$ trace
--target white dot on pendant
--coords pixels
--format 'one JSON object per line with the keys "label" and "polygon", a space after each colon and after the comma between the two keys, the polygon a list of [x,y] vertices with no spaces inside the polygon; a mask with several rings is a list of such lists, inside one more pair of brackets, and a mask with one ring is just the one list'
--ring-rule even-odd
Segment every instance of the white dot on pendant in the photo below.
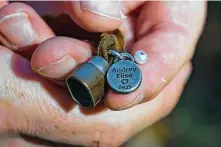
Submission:
{"label": "white dot on pendant", "polygon": [[145,64],[147,62],[148,58],[148,57],[146,52],[142,50],[138,50],[134,55],[134,59],[136,63],[141,64]]}

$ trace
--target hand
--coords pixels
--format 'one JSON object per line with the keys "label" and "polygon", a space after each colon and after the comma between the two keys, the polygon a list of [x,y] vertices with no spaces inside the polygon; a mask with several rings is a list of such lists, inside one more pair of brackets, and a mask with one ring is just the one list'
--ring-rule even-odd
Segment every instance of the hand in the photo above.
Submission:
{"label": "hand", "polygon": [[[67,90],[44,78],[45,77],[55,80],[61,80],[80,63],[85,61],[91,56],[93,49],[90,44],[76,39],[65,37],[56,37],[52,31],[32,8],[24,4],[18,3],[14,3],[8,4],[0,10],[0,29],[1,35],[0,39],[4,46],[0,48],[0,59],[2,63],[0,77],[0,101],[1,117],[0,132],[5,133],[9,131],[23,133],[40,137],[46,139],[59,142],[92,146],[118,146],[140,131],[168,114],[173,108],[177,102],[187,79],[191,71],[191,66],[190,61],[204,24],[206,6],[204,2],[120,2],[121,7],[113,1],[111,7],[106,7],[106,12],[102,9],[107,2],[103,2],[101,7],[99,3],[95,3],[98,9],[94,10],[90,3],[80,2],[66,2],[64,6],[58,3],[60,11],[66,10],[77,24],[86,30],[96,32],[109,31],[119,27],[125,35],[126,41],[126,49],[133,54],[140,49],[145,50],[149,56],[149,62],[140,66],[143,73],[143,81],[139,89],[134,93],[127,95],[118,95],[110,91],[105,98],[105,103],[109,110],[102,103],[92,111],[83,109],[75,105],[69,95]],[[31,62],[20,55],[32,54]],[[79,3],[81,3],[81,9],[79,9]],[[120,9],[127,18],[122,15]],[[44,76],[39,77],[36,73]],[[35,51],[32,56],[33,47]],[[35,45],[39,45],[36,50]],[[113,110],[123,110],[121,111],[111,111]]]}

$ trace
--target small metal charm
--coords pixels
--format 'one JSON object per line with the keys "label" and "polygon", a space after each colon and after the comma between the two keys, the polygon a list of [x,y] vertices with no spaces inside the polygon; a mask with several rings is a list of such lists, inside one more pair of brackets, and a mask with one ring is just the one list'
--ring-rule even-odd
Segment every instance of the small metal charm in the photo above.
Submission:
{"label": "small metal charm", "polygon": [[66,80],[66,84],[71,95],[74,100],[80,105],[84,107],[91,108],[95,106],[103,97],[105,94],[105,80],[104,76],[105,76],[109,66],[108,62],[103,58],[99,56],[94,56],[88,61],[82,64],[74,70],[71,74]]}
{"label": "small metal charm", "polygon": [[134,55],[135,62],[139,64],[145,64],[147,62],[148,58],[147,53],[144,51],[141,50],[137,51]]}
{"label": "small metal charm", "polygon": [[110,87],[111,88],[115,91],[119,93],[125,94],[133,92],[139,87],[142,80],[142,73],[140,69],[136,63],[135,63],[133,58],[130,54],[126,53],[119,53],[115,51],[111,50],[113,51],[109,51],[109,54],[116,57],[115,58],[114,61],[110,68],[108,69],[107,76],[107,82]]}

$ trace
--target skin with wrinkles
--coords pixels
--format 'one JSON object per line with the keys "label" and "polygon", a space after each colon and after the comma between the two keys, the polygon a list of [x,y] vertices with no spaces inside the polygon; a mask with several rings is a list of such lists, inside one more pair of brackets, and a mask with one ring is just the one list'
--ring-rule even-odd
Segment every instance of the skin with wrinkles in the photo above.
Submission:
{"label": "skin with wrinkles", "polygon": [[[143,82],[137,91],[128,95],[121,95],[117,94],[112,91],[108,92],[104,100],[95,109],[91,110],[83,109],[74,103],[66,88],[59,85],[64,80],[57,78],[67,75],[70,69],[59,72],[59,76],[51,76],[58,70],[62,68],[58,65],[50,69],[49,65],[55,65],[66,56],[70,56],[75,60],[77,65],[88,60],[94,51],[93,47],[87,42],[72,38],[66,37],[55,37],[54,33],[51,29],[34,10],[38,8],[33,5],[34,9],[27,5],[20,3],[0,4],[0,6],[7,6],[0,8],[0,18],[2,18],[19,13],[23,10],[27,15],[32,27],[37,35],[35,39],[32,43],[25,47],[16,41],[16,52],[13,47],[16,38],[11,37],[11,32],[3,34],[2,29],[8,26],[0,27],[0,40],[3,44],[0,48],[0,61],[1,65],[0,80],[0,134],[12,134],[21,133],[34,136],[56,142],[77,145],[107,147],[115,147],[119,146],[138,133],[147,127],[166,116],[174,107],[178,101],[187,80],[191,72],[191,65],[190,60],[194,52],[195,46],[202,31],[205,18],[206,6],[206,2],[139,2],[133,1],[129,2],[125,1],[120,2],[122,13],[128,17],[121,20],[112,19],[87,11],[81,10],[78,1],[68,2],[54,2],[58,5],[53,5],[55,10],[65,10],[78,25],[88,31],[95,32],[103,32],[120,29],[125,38],[125,46],[132,54],[141,49],[148,53],[149,63],[140,66],[144,76]],[[37,70],[43,67],[49,67],[49,72],[45,72],[46,76],[42,76]],[[48,6],[46,2],[39,3],[33,2],[40,5],[41,10]],[[11,23],[19,24],[20,16],[15,19],[10,19]],[[20,140],[22,144],[30,144],[29,140],[24,141]],[[21,33],[16,33],[19,29],[12,31],[13,35]],[[26,36],[20,35],[18,38],[22,40]],[[22,24],[16,26],[16,28],[22,27]],[[7,30],[12,30],[9,24]],[[4,23],[10,23],[6,19]],[[65,25],[61,31],[65,31]],[[20,136],[15,139],[21,139]],[[61,65],[65,65],[64,61]],[[66,65],[74,65],[69,63]],[[29,55],[28,58],[24,55]]]}

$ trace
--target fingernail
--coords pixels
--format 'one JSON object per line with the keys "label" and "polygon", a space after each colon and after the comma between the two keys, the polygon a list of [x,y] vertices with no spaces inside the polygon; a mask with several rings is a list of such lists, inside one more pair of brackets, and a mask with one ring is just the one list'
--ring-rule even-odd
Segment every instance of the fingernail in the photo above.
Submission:
{"label": "fingernail", "polygon": [[140,94],[136,96],[133,100],[124,106],[116,109],[116,110],[120,111],[118,110],[122,110],[130,108],[135,105],[140,103],[144,100],[145,96],[145,94],[141,93]]}
{"label": "fingernail", "polygon": [[36,37],[36,33],[33,28],[28,17],[27,13],[23,12],[19,12],[21,13],[16,13],[7,15],[0,18],[0,30],[1,32],[6,38],[10,43],[17,47],[23,47],[29,45],[31,45],[34,41]]}
{"label": "fingernail", "polygon": [[66,56],[59,60],[55,62],[53,62],[47,66],[46,67],[42,67],[36,70],[36,72],[43,76],[50,78],[59,79],[67,75],[68,74],[76,67],[77,63],[75,59],[71,56],[70,55],[66,55]]}
{"label": "fingernail", "polygon": [[80,4],[80,6],[82,10],[86,10],[102,16],[112,19],[121,20],[127,17],[123,14],[123,13],[121,9],[120,3],[117,1],[81,1]]}

